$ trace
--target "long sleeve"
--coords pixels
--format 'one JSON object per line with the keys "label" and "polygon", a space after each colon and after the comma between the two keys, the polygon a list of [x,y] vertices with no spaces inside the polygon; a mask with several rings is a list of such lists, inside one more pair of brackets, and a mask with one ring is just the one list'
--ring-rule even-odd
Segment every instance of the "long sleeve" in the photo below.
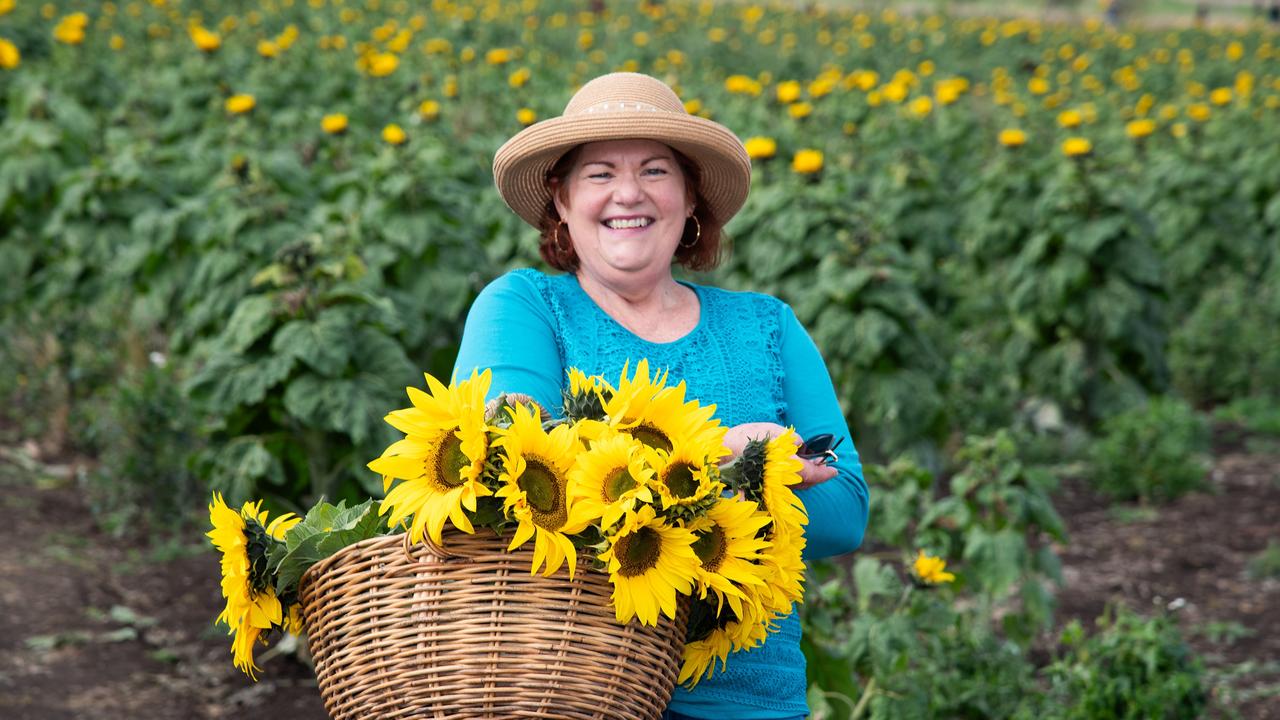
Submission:
{"label": "long sleeve", "polygon": [[837,451],[839,460],[833,464],[839,473],[828,481],[797,492],[809,514],[806,538],[805,559],[809,560],[852,552],[861,544],[868,519],[869,494],[853,439],[840,407],[829,373],[818,349],[791,309],[783,304],[781,319],[781,354],[784,372],[783,393],[787,409],[785,423],[793,426],[802,439],[821,433],[830,433],[844,440]]}
{"label": "long sleeve", "polygon": [[472,305],[467,317],[454,370],[458,377],[469,376],[473,369],[491,369],[493,374],[489,398],[503,392],[525,392],[554,414],[560,403],[563,367],[555,335],[555,322],[533,279],[527,273],[516,271],[499,276],[483,289]]}

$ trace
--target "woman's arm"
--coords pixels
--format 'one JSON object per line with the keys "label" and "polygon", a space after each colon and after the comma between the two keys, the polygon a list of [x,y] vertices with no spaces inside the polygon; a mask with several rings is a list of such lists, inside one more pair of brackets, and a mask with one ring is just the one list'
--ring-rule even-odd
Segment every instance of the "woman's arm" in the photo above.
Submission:
{"label": "woman's arm", "polygon": [[868,519],[869,495],[853,438],[841,410],[829,373],[818,349],[789,306],[782,304],[780,350],[784,373],[783,392],[787,410],[783,422],[794,427],[802,440],[819,433],[832,433],[838,438],[845,438],[837,450],[839,460],[828,464],[837,470],[834,478],[800,490],[797,494],[805,504],[809,517],[806,533],[805,559],[814,559],[852,552],[861,544]]}
{"label": "woman's arm", "polygon": [[492,369],[493,376],[488,400],[503,392],[526,393],[555,416],[560,405],[564,370],[555,337],[554,320],[532,277],[520,272],[510,272],[495,279],[481,291],[469,310],[454,369],[455,377],[468,377],[474,369]]}

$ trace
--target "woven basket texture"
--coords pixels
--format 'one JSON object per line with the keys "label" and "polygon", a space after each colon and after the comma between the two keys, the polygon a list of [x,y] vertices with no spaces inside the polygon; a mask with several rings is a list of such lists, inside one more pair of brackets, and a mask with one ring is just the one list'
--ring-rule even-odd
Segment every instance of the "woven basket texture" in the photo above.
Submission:
{"label": "woven basket texture", "polygon": [[481,530],[473,536],[450,530],[443,538],[444,549],[427,543],[410,547],[403,533],[355,543],[312,567],[301,579],[300,600],[320,691],[328,713],[336,720],[369,720],[421,718],[528,718],[566,720],[658,719],[670,698],[681,657],[688,604],[683,602],[675,622],[664,618],[657,627],[617,623],[610,602],[612,588],[607,575],[587,569],[583,561],[571,582],[564,567],[550,577],[530,574],[533,543],[509,553],[505,541]]}

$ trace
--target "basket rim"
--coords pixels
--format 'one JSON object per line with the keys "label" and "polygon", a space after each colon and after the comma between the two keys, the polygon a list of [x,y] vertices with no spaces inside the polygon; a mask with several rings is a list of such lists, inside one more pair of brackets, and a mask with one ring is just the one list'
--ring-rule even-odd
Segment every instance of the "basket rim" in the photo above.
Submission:
{"label": "basket rim", "polygon": [[[339,550],[308,568],[301,576],[298,581],[299,592],[307,584],[314,574],[325,572],[334,564],[347,555],[377,544],[382,544],[394,539],[396,544],[403,544],[409,546],[428,546],[433,544],[425,534],[419,543],[411,543],[406,540],[408,530],[395,533],[376,536],[355,542]],[[447,540],[452,536],[463,538],[473,538],[490,537],[495,540],[507,540],[510,534],[500,534],[487,527],[472,533],[467,533],[456,528],[444,528],[440,547],[447,551]],[[581,548],[576,548],[578,560],[577,573],[588,572],[609,577],[609,572],[594,567],[596,558],[594,554]],[[507,550],[504,544],[503,552],[513,553],[517,551]],[[585,557],[587,562],[581,562]]]}

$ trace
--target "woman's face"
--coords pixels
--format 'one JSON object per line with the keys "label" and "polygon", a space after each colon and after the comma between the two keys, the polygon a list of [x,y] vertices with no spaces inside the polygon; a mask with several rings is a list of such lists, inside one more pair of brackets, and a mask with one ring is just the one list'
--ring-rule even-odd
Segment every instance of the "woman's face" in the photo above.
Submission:
{"label": "woman's face", "polygon": [[670,273],[670,265],[692,208],[687,196],[685,178],[672,149],[656,141],[639,139],[595,142],[583,145],[577,161],[568,176],[565,197],[555,194],[556,209],[567,225],[582,270],[603,281],[658,279]]}

